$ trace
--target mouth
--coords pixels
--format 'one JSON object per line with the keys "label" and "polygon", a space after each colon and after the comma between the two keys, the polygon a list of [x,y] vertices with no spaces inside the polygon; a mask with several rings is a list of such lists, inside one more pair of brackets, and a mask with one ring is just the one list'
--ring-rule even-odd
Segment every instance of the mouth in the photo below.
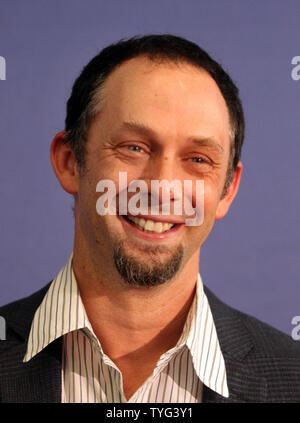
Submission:
{"label": "mouth", "polygon": [[135,226],[141,230],[151,233],[163,233],[168,231],[176,225],[171,223],[165,222],[155,221],[148,219],[141,218],[125,215],[127,216],[124,216],[127,221]]}
{"label": "mouth", "polygon": [[119,218],[125,223],[128,228],[132,229],[135,234],[144,237],[142,238],[160,239],[162,240],[174,236],[183,225],[185,224],[181,223],[176,223],[164,221],[154,220],[148,218],[132,216],[124,215],[119,215]]}

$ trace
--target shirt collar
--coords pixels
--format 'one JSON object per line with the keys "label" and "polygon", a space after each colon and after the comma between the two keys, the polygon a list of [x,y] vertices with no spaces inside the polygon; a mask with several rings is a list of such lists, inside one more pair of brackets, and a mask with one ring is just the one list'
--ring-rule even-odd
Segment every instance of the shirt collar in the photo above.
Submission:
{"label": "shirt collar", "polygon": [[206,296],[203,289],[203,283],[200,274],[198,273],[197,287],[195,299],[193,304],[194,308],[188,317],[187,324],[190,318],[190,324],[187,330],[184,329],[183,334],[186,333],[186,346],[190,349],[195,370],[201,381],[212,390],[227,398],[229,397],[229,392],[228,388],[225,363],[217,335],[212,313]]}
{"label": "shirt collar", "polygon": [[92,331],[91,325],[86,314],[84,306],[82,302],[78,287],[72,267],[72,261],[73,255],[72,253],[65,266],[59,272],[51,284],[42,302],[36,311],[33,319],[27,345],[27,350],[23,361],[27,362],[52,342],[56,339],[72,331],[86,328]]}
{"label": "shirt collar", "polygon": [[[72,331],[83,329],[96,339],[103,356],[103,351],[86,314],[72,267],[72,255],[53,281],[35,314],[32,323],[27,345],[27,350],[22,362],[27,362],[56,339]],[[196,293],[185,323],[183,331],[175,347],[165,354],[169,355],[186,345],[190,349],[195,371],[200,380],[212,390],[225,397],[229,397],[225,364],[217,336],[216,330],[208,301],[203,289],[203,284],[199,273],[198,275]]]}

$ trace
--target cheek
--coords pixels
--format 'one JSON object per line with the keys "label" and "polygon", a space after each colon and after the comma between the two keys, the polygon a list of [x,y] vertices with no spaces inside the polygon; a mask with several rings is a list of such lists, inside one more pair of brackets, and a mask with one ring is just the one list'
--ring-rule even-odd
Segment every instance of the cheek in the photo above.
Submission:
{"label": "cheek", "polygon": [[217,190],[209,184],[205,184],[204,187],[204,222],[214,220],[217,208],[219,201],[219,195]]}
{"label": "cheek", "polygon": [[204,181],[204,185],[199,185],[199,191],[193,190],[193,207],[199,208],[204,206],[204,218],[209,217],[207,216],[215,215],[216,211],[219,201],[219,194],[216,188],[215,184],[209,183],[211,182]]}
{"label": "cheek", "polygon": [[218,192],[213,184],[205,183],[204,186],[204,220],[201,225],[197,226],[186,227],[189,246],[191,244],[201,246],[210,233],[215,221],[215,217],[218,204],[219,201]]}
{"label": "cheek", "polygon": [[120,167],[117,162],[112,166],[103,166],[95,172],[94,181],[94,185],[93,189],[96,191],[96,186],[99,181],[103,180],[107,180],[111,181],[114,185],[116,192],[118,196],[120,188],[122,191],[132,180],[141,179],[139,173],[132,169],[128,166],[124,166]]}

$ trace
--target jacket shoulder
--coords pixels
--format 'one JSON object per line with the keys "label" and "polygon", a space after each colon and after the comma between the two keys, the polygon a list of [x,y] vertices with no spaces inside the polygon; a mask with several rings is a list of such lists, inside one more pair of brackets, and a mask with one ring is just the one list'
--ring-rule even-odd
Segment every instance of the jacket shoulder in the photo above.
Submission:
{"label": "jacket shoulder", "polygon": [[254,351],[258,354],[272,357],[295,358],[300,360],[300,342],[293,339],[291,335],[288,335],[268,324],[250,315],[241,312],[237,312],[239,317],[245,326],[249,331],[251,333],[254,345]]}
{"label": "jacket shoulder", "polygon": [[[205,291],[211,307],[213,315],[216,321],[216,326],[219,326],[219,331],[223,332],[222,326],[225,326],[232,340],[235,336],[239,338],[239,345],[247,334],[249,342],[251,340],[252,346],[251,351],[247,354],[259,356],[257,355],[272,357],[293,357],[300,360],[300,342],[295,340],[290,336],[253,316],[245,313],[222,302],[209,290],[205,287]],[[231,331],[228,325],[228,321],[231,327]]]}

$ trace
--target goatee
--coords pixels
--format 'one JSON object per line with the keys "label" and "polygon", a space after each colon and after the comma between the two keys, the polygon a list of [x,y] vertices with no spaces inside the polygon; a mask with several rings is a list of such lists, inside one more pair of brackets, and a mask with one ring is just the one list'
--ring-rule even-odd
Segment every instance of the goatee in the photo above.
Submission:
{"label": "goatee", "polygon": [[124,243],[120,241],[114,248],[113,256],[115,265],[121,277],[128,284],[143,287],[152,287],[160,285],[173,278],[179,270],[183,257],[183,248],[180,244],[170,257],[164,261],[160,260],[159,253],[160,247],[145,250],[145,256],[149,257],[148,264],[139,260],[131,255],[127,254],[124,247]]}

